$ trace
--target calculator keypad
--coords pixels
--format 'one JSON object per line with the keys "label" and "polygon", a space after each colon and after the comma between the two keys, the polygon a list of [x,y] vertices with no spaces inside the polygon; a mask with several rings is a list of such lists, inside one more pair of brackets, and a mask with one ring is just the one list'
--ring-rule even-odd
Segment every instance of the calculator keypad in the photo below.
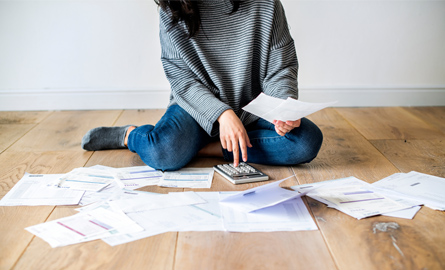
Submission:
{"label": "calculator keypad", "polygon": [[214,166],[214,169],[234,184],[252,182],[259,181],[268,180],[268,176],[246,163],[242,162],[236,167],[231,164],[222,164]]}

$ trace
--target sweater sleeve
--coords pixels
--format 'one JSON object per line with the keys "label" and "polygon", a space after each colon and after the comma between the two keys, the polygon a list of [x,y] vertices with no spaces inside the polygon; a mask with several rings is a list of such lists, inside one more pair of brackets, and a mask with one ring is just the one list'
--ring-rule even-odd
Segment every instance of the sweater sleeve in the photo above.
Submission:
{"label": "sweater sleeve", "polygon": [[298,62],[294,42],[290,34],[283,6],[279,0],[275,0],[274,14],[269,54],[267,68],[267,74],[263,83],[263,92],[269,95],[279,98],[286,99],[287,97],[298,98]]}
{"label": "sweater sleeve", "polygon": [[[162,20],[162,13],[161,15],[160,36],[162,52],[161,60],[163,65],[164,71],[171,87],[171,104],[177,104],[193,117],[204,130],[211,136],[216,136],[219,132],[219,127],[216,119],[225,111],[232,108],[224,103],[217,98],[218,93],[217,89],[211,89],[202,83],[202,81],[198,76],[184,61],[180,54],[177,50],[171,36],[175,32],[171,31],[167,31],[167,20]],[[165,14],[163,14],[165,19]]]}

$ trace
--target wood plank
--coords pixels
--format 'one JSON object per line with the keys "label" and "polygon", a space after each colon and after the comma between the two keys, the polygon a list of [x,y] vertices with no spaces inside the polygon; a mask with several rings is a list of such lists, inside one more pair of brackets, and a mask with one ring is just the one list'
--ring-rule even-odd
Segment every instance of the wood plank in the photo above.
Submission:
{"label": "wood plank", "polygon": [[51,114],[51,112],[0,112],[0,153],[2,152],[14,143],[31,129],[38,123]]}
{"label": "wood plank", "polygon": [[49,111],[25,111],[27,112],[19,111],[0,111],[0,124],[34,124],[39,123],[48,116],[53,113]]}
{"label": "wood plank", "polygon": [[35,126],[35,124],[0,124],[0,153],[7,149],[9,147]]}
{"label": "wood plank", "polygon": [[431,125],[440,130],[445,134],[445,106],[441,107],[411,107],[403,108],[412,114],[415,115],[424,121]]}
{"label": "wood plank", "polygon": [[441,177],[445,177],[445,140],[433,140],[429,141],[423,140],[378,140],[370,142],[381,152],[402,172],[416,171]]}
{"label": "wood plank", "polygon": [[[307,269],[335,269],[335,265],[319,231],[274,232],[268,233],[234,233],[218,231],[214,232],[179,232],[175,269],[295,269],[301,264]],[[195,191],[221,191],[244,190],[271,182],[271,181],[234,185],[215,172],[211,189],[195,189]],[[270,176],[272,181],[278,180],[293,175],[291,168],[280,166],[253,165]],[[217,158],[196,158],[188,167],[210,167],[225,162]],[[291,178],[282,183],[282,187],[288,187],[296,184],[296,178]],[[317,254],[318,259],[314,260],[313,254]],[[205,255],[196,259],[197,254]]]}
{"label": "wood plank", "polygon": [[[0,168],[0,197],[4,196],[26,172],[37,174],[44,173],[63,173],[84,165],[92,153],[86,153],[80,154],[76,152],[5,152],[0,155],[0,162],[2,165]],[[11,269],[33,237],[34,236],[23,229],[27,227],[44,222],[54,208],[53,206],[23,207],[3,207],[0,207],[0,241],[0,269]]]}
{"label": "wood plank", "polygon": [[116,121],[115,126],[134,125],[135,125],[139,126],[148,124],[155,125],[164,114],[166,110],[164,109],[152,109],[148,110],[125,110],[119,118],[117,122]]}
{"label": "wood plank", "polygon": [[336,108],[337,111],[345,118],[364,136],[369,140],[392,139],[441,139],[444,137],[444,133],[423,121],[417,116],[400,107],[382,107],[380,108]]}
{"label": "wood plank", "polygon": [[81,140],[84,134],[90,129],[99,126],[107,125],[109,126],[113,124],[121,113],[121,111],[63,111],[59,112],[55,112],[45,119],[40,123],[20,140],[7,150],[10,151],[56,151],[60,150],[83,151],[81,148]]}
{"label": "wood plank", "polygon": [[[317,182],[321,181],[353,176],[368,182],[373,182],[394,173],[399,171],[339,114],[333,109],[326,109],[311,115],[310,119],[320,127],[324,135],[324,141],[318,157],[308,164],[298,165],[293,168],[300,184]],[[328,208],[323,204],[308,198],[310,207],[332,255],[339,269],[390,269],[389,260],[375,260],[375,256],[394,256],[398,258],[393,252],[389,253],[387,251],[395,248],[382,243],[378,245],[374,243],[370,244],[369,239],[373,239],[372,226],[377,218],[370,218],[359,221],[336,210]],[[402,237],[409,238],[409,234],[403,234]]]}
{"label": "wood plank", "polygon": [[175,263],[175,269],[281,269],[336,269],[319,231],[301,231],[299,232],[242,233],[218,232],[181,232],[178,241],[177,257]]}
{"label": "wood plank", "polygon": [[300,184],[316,182],[354,176],[364,181],[373,182],[399,171],[368,141],[339,114],[333,109],[326,109],[308,117],[321,128],[324,138],[322,146],[318,155],[311,163],[293,166],[295,173]]}
{"label": "wood plank", "polygon": [[332,253],[339,269],[444,269],[445,265],[445,236],[442,232],[445,219],[445,214],[423,207],[413,220],[410,220],[380,216],[357,220],[338,211],[329,208],[315,200],[309,199],[312,210],[318,221],[319,226]]}

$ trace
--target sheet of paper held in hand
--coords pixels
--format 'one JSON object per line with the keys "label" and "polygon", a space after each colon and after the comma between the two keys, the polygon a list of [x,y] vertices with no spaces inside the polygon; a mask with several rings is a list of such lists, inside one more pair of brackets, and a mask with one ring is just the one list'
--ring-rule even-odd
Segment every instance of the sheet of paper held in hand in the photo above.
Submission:
{"label": "sheet of paper held in hand", "polygon": [[337,101],[325,103],[311,103],[299,101],[289,97],[285,100],[269,96],[261,92],[261,94],[242,109],[260,117],[272,123],[274,120],[289,121],[294,121],[302,118],[315,112],[323,109],[327,107],[331,106],[337,102]]}

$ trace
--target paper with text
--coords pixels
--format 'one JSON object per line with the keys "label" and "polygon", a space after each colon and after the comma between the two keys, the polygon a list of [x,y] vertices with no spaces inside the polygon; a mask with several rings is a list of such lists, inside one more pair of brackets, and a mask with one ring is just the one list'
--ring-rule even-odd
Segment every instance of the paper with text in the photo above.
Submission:
{"label": "paper with text", "polygon": [[214,171],[213,168],[185,168],[175,171],[169,171],[165,172],[163,177],[158,184],[158,186],[166,187],[189,188],[210,188],[213,180]]}
{"label": "paper with text", "polygon": [[52,184],[63,176],[63,174],[30,174],[26,173],[14,186],[0,201],[0,206],[9,206],[26,205],[30,206],[39,205],[77,205],[81,199],[85,191],[56,188]]}

